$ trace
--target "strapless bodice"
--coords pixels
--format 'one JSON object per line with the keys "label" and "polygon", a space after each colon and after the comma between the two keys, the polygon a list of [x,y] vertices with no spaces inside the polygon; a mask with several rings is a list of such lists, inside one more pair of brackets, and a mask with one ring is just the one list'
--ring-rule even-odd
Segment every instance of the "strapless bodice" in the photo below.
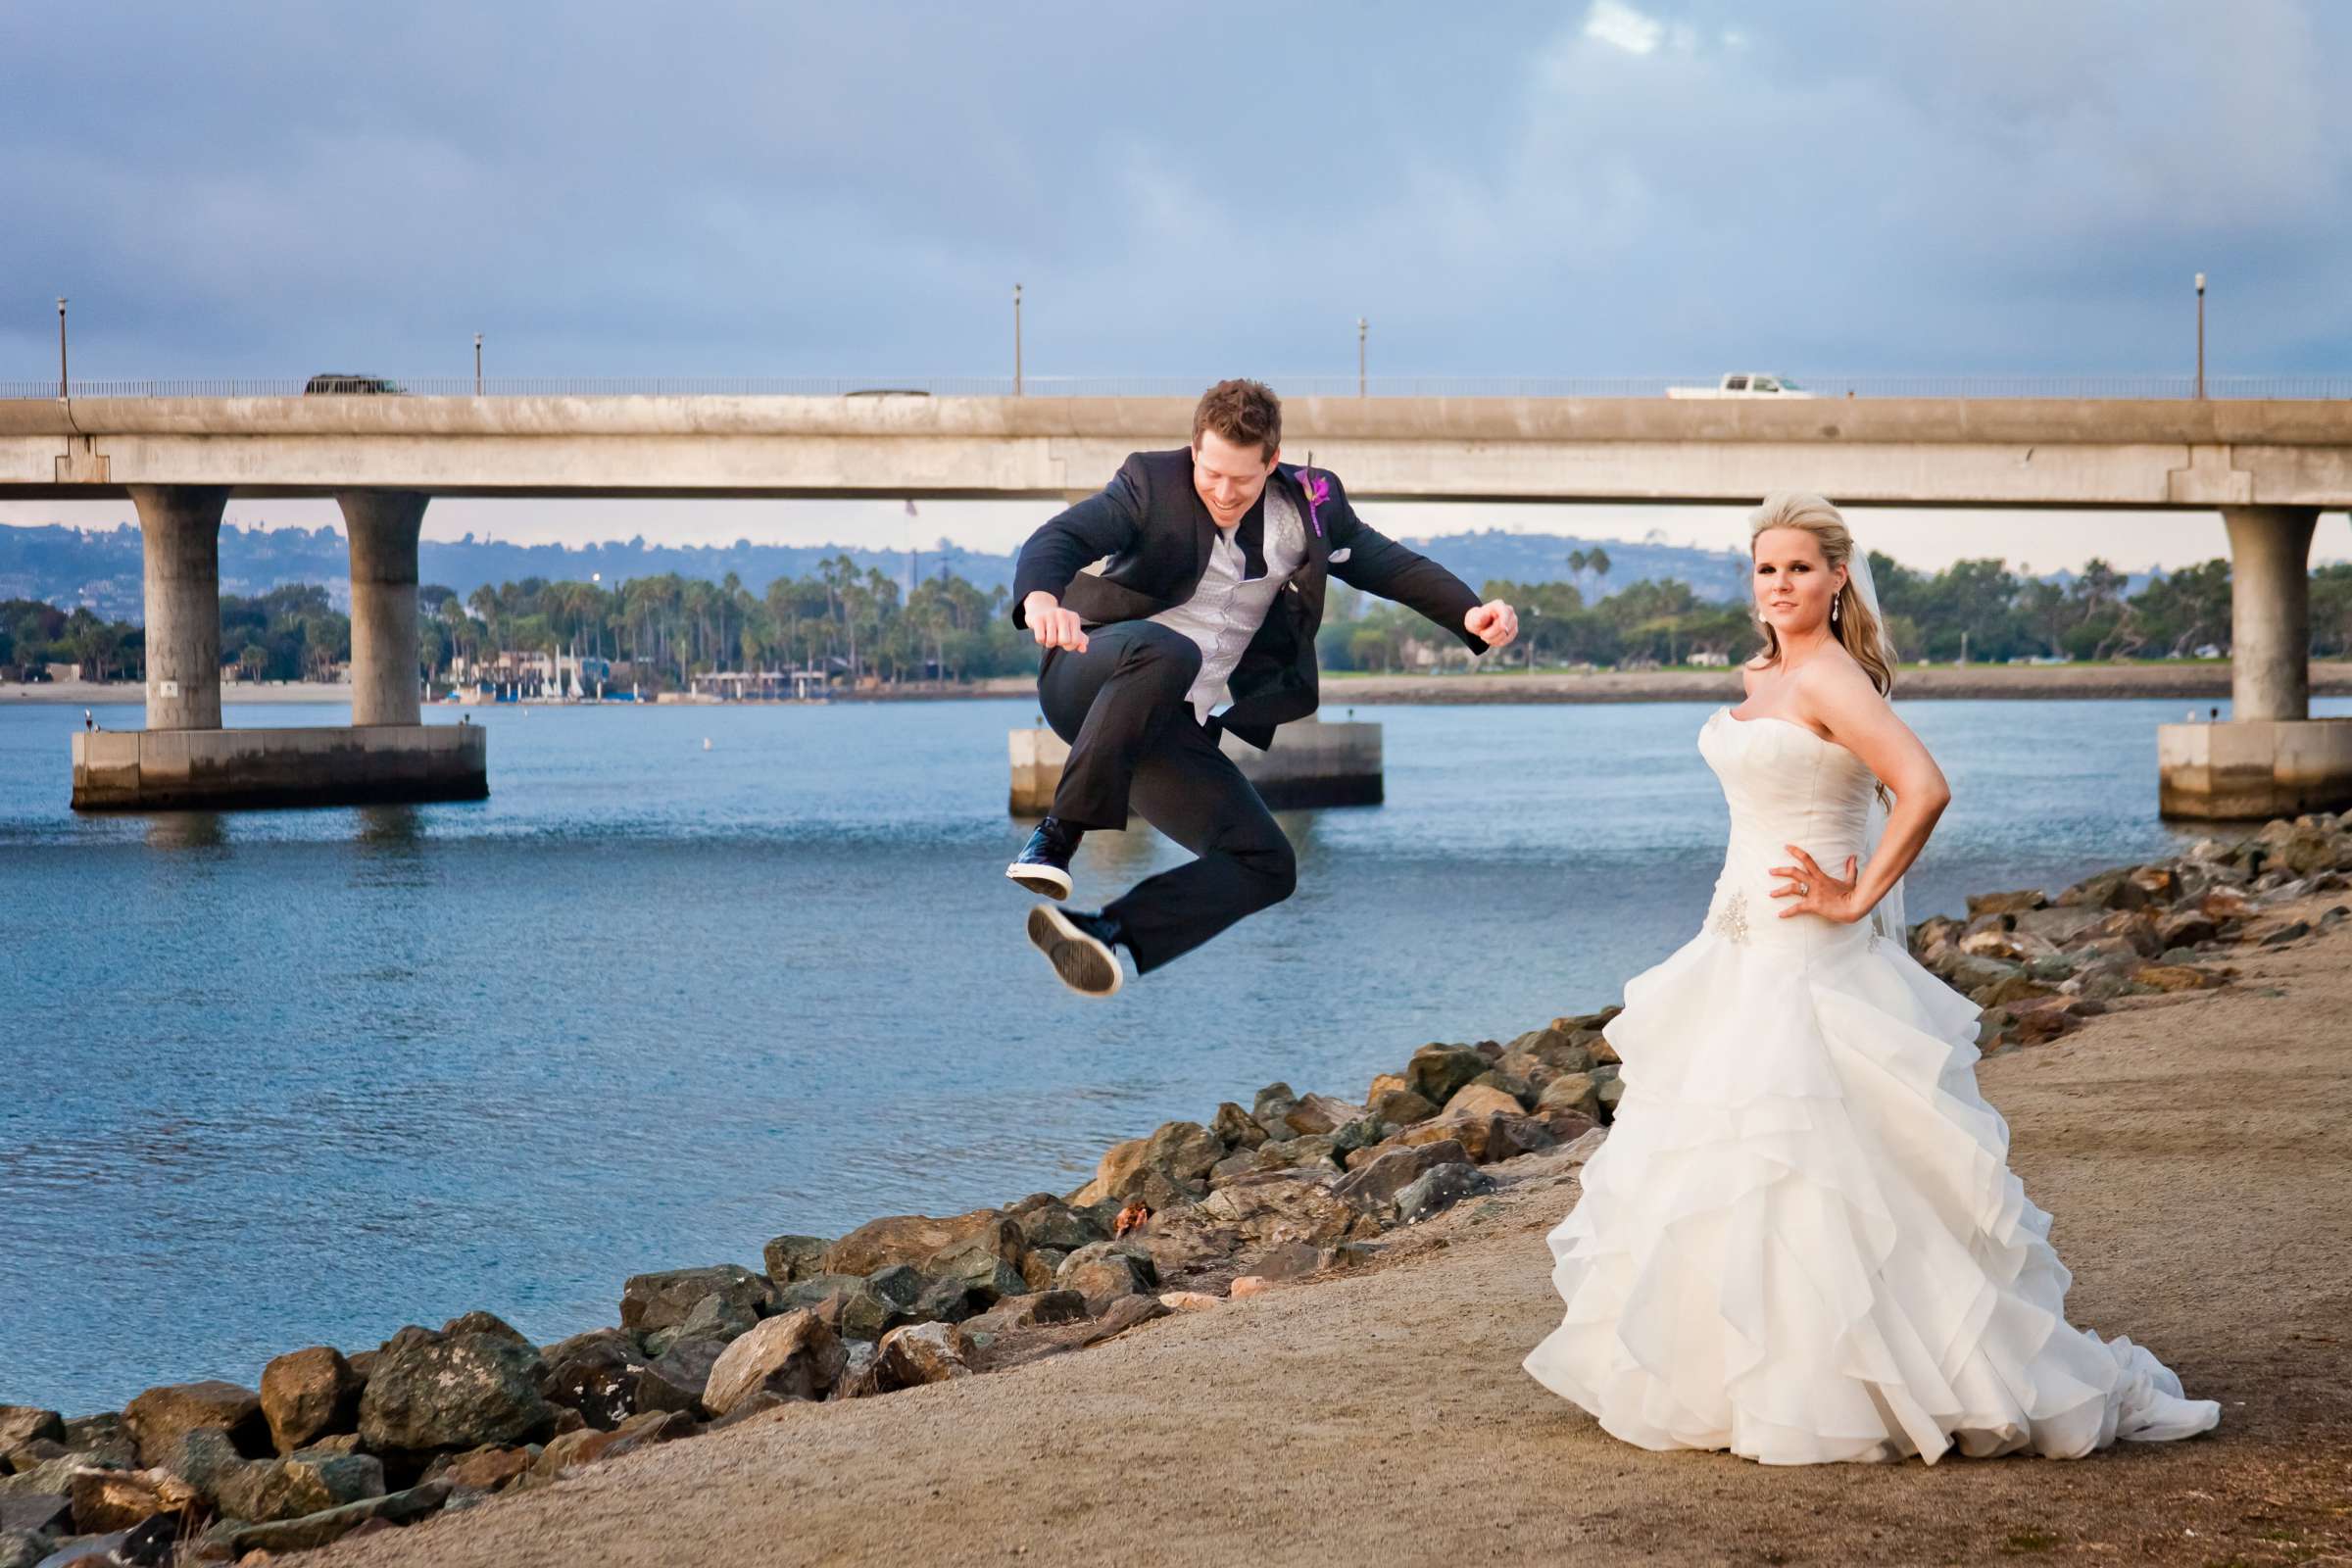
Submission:
{"label": "strapless bodice", "polygon": [[1730,941],[1790,949],[1798,955],[1825,956],[1875,941],[1870,920],[1843,925],[1810,914],[1782,919],[1779,912],[1794,900],[1775,900],[1771,891],[1785,879],[1772,876],[1770,867],[1795,863],[1786,847],[1800,845],[1824,870],[1842,875],[1847,856],[1862,858],[1876,778],[1853,752],[1791,720],[1762,716],[1742,721],[1719,707],[1698,732],[1698,749],[1722,786],[1731,817],[1726,858],[1709,906],[1706,929]]}

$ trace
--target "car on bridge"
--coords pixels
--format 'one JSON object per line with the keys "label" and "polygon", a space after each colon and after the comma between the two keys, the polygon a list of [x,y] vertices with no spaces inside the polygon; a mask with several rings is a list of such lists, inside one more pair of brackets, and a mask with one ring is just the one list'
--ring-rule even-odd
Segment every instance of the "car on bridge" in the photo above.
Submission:
{"label": "car on bridge", "polygon": [[306,383],[304,395],[385,394],[397,395],[406,391],[396,381],[379,376],[351,373],[327,372],[313,375]]}
{"label": "car on bridge", "polygon": [[1809,398],[1815,395],[1790,378],[1751,372],[1725,373],[1714,387],[1687,386],[1671,386],[1667,388],[1667,397],[1699,399],[1720,398],[1784,397]]}

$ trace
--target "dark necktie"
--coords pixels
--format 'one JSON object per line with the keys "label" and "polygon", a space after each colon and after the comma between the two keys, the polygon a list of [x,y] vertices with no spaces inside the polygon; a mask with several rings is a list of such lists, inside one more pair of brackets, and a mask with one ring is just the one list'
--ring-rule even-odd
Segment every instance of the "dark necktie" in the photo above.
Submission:
{"label": "dark necktie", "polygon": [[1265,500],[1263,492],[1236,526],[1235,542],[1245,556],[1244,580],[1253,580],[1263,577],[1267,570],[1263,550]]}

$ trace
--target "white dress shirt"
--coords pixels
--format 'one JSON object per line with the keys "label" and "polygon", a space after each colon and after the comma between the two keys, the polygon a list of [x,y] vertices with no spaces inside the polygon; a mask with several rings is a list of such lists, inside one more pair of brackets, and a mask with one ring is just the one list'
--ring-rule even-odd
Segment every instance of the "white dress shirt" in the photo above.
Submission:
{"label": "white dress shirt", "polygon": [[1216,708],[1229,702],[1228,680],[1285,585],[1305,562],[1304,532],[1298,510],[1282,488],[1269,481],[1265,490],[1261,552],[1266,569],[1258,578],[1246,577],[1247,558],[1236,537],[1240,525],[1216,527],[1201,579],[1189,601],[1149,618],[1183,633],[1201,650],[1201,666],[1186,697],[1202,725]]}

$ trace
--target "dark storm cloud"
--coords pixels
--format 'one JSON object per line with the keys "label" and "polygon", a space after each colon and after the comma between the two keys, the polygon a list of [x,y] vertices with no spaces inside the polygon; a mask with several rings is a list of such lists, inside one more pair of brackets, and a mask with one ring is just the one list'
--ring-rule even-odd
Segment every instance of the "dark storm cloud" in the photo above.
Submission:
{"label": "dark storm cloud", "polygon": [[1694,372],[1746,364],[1808,369],[2092,371],[2184,367],[2191,271],[2212,272],[2216,372],[2352,366],[2352,300],[2339,285],[2352,227],[2352,158],[2326,92],[2352,60],[2352,18],[2315,4],[1632,5],[1508,6],[157,6],[21,0],[1,10],[0,379],[47,373],[54,293],[72,294],[82,374],[462,372],[480,328],[496,373],[1002,373],[1009,358],[1008,285],[1026,284],[1032,371],[1197,374],[1351,370],[1355,316],[1372,317],[1376,369],[1544,374]]}

